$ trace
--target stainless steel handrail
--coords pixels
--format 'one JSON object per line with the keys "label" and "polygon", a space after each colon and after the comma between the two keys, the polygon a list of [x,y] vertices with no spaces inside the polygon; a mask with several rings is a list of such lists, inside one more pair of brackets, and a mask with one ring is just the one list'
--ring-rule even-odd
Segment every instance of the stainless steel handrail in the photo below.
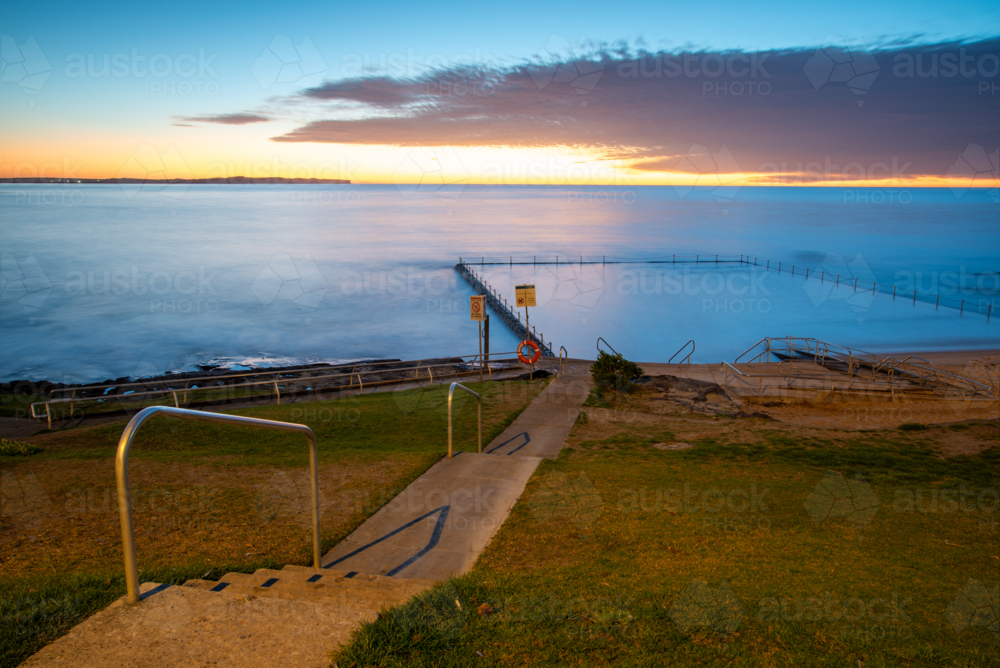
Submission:
{"label": "stainless steel handrail", "polygon": [[139,594],[138,571],[135,547],[128,465],[128,457],[132,443],[139,428],[148,418],[159,415],[221,423],[263,427],[273,429],[304,433],[309,441],[312,503],[313,543],[313,560],[315,569],[320,567],[320,540],[317,447],[315,436],[310,428],[304,425],[231,415],[159,406],[144,409],[132,418],[123,432],[118,445],[115,465],[125,568],[128,603],[137,603],[140,599]]}
{"label": "stainless steel handrail", "polygon": [[[382,373],[408,370],[415,367],[401,367],[397,369],[380,369],[357,372],[356,367],[365,365],[356,361],[355,363],[305,369],[281,369],[270,371],[256,371],[233,374],[202,376],[175,379],[161,378],[155,381],[137,381],[125,383],[108,383],[97,385],[50,389],[49,394],[50,398],[58,393],[62,393],[128,387],[145,387],[151,384],[162,384],[185,383],[185,388],[165,388],[154,392],[189,391],[193,389],[187,386],[192,383],[215,381],[225,379],[249,377],[260,377],[278,375],[304,374],[311,372],[323,372],[334,369],[351,368],[349,373],[314,375],[263,380],[247,384],[226,385],[225,387],[240,387],[252,384],[270,384],[274,382],[290,382],[330,378],[355,375],[359,373]],[[464,355],[453,355],[452,358],[479,358],[479,353]],[[368,364],[374,365],[398,363],[375,360]],[[514,351],[490,353],[492,355],[513,355]],[[451,366],[459,362],[443,362],[434,366]],[[133,393],[127,396],[138,395],[142,393]],[[194,389],[212,389],[203,387]],[[409,361],[398,362],[404,364]],[[88,396],[84,400],[93,398]],[[416,368],[423,366],[418,364]]]}
{"label": "stainless steel handrail", "polygon": [[[564,373],[564,363],[565,365],[565,372],[568,372],[568,351],[564,346],[560,346],[559,351],[559,364],[558,369],[559,373]],[[564,359],[563,353],[565,353],[565,357]]]}
{"label": "stainless steel handrail", "polygon": [[[691,351],[685,358],[687,364],[690,364],[690,358],[695,350],[695,341],[692,339],[686,343],[668,360],[668,364],[672,363],[672,360],[686,348],[690,343],[692,347]],[[683,361],[678,363],[681,364],[686,363]]]}
{"label": "stainless steel handrail", "polygon": [[762,343],[768,343],[769,345],[770,337],[764,337],[742,353],[734,359],[734,363],[738,363],[742,357],[750,352],[755,348]]}
{"label": "stainless steel handrail", "polygon": [[453,450],[452,402],[453,396],[456,387],[477,398],[478,406],[478,452],[482,453],[482,399],[480,395],[461,384],[457,382],[453,382],[450,387],[448,395],[447,407],[448,417],[448,457],[452,459]]}
{"label": "stainless steel handrail", "polygon": [[[356,375],[361,383],[361,375],[402,372],[426,368],[433,382],[431,368],[457,366],[458,362],[446,362],[433,365],[418,365],[414,367],[405,367],[390,369],[378,369],[356,372],[286,379],[282,381],[272,379],[220,386],[187,388],[167,388],[142,392],[133,392],[126,394],[106,395],[99,397],[73,397],[65,399],[51,399],[47,401],[31,403],[31,417],[36,419],[47,418],[51,429],[51,412],[48,406],[66,403],[78,403],[153,396],[158,395],[172,395],[176,408],[178,404],[176,393],[182,391],[186,393],[193,390],[206,391],[214,391],[261,386],[274,386],[277,402],[280,403],[280,392],[277,386],[278,381],[287,383],[344,378],[351,379],[351,386]],[[373,382],[371,385],[408,382],[407,378]],[[45,406],[46,415],[39,415],[35,409],[40,406]],[[495,362],[500,363],[517,361],[514,359],[496,359]],[[513,352],[490,353],[492,356],[514,354]],[[467,357],[478,358],[478,355],[462,355],[458,358]],[[212,380],[212,377],[203,377],[198,380]],[[106,387],[118,387],[118,385],[110,385]],[[104,386],[94,386],[98,389]],[[330,389],[340,389],[335,387]]]}
{"label": "stainless steel handrail", "polygon": [[596,346],[599,353],[600,351],[601,353],[600,344],[603,341],[608,348],[615,354],[618,354],[616,350],[602,337],[598,337]]}

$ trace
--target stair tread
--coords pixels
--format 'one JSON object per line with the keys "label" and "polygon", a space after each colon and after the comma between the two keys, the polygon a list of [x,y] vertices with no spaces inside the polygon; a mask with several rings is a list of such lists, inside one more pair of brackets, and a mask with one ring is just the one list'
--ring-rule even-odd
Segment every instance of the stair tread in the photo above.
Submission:
{"label": "stair tread", "polygon": [[[371,596],[361,597],[353,596],[342,590],[326,588],[308,589],[302,588],[296,589],[263,588],[239,584],[230,584],[215,593],[223,596],[248,599],[259,598],[281,599],[289,601],[332,605],[349,616],[360,618],[371,618],[384,608],[399,604],[410,598],[410,596]],[[212,591],[208,586],[202,585],[193,587],[205,591]],[[208,584],[217,586],[221,582],[209,582]]]}
{"label": "stair tread", "polygon": [[[371,581],[387,580],[397,582],[402,581],[414,583],[430,588],[438,584],[438,581],[428,579],[414,578],[400,578],[382,575],[372,574],[357,573],[350,579],[358,579],[365,578]],[[334,575],[342,577],[348,574],[348,571],[339,570],[324,568],[317,569],[313,567],[294,565],[285,565],[283,571],[309,573],[310,575],[319,574],[326,576],[332,576]]]}
{"label": "stair tread", "polygon": [[[229,573],[221,577],[218,582],[225,582],[230,584],[267,589],[271,588],[285,590],[294,588],[315,589],[317,584],[321,584],[330,589],[339,588],[355,596],[375,596],[396,598],[400,595],[409,597],[430,587],[420,582],[387,578],[371,579],[367,577],[345,578],[320,573],[310,574],[298,572],[291,573],[261,569],[253,574],[237,573]],[[320,579],[310,582],[310,580],[318,575]]]}

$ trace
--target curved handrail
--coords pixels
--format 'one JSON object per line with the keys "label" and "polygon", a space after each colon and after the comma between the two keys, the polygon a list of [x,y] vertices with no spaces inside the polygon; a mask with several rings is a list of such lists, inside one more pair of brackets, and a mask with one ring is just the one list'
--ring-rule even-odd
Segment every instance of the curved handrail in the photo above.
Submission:
{"label": "curved handrail", "polygon": [[769,343],[771,337],[765,337],[755,343],[742,353],[734,359],[734,363],[738,363],[740,359],[745,355],[749,353],[755,348],[762,343]]}
{"label": "curved handrail", "polygon": [[[695,341],[692,339],[686,343],[668,360],[668,364],[672,363],[672,360],[678,355],[690,344],[692,346],[691,350],[685,358],[685,362],[690,364],[690,358],[695,350]],[[682,362],[678,362],[681,364],[685,363],[683,360]]]}
{"label": "curved handrail", "polygon": [[450,387],[448,395],[447,407],[448,419],[448,457],[452,458],[453,429],[452,424],[452,404],[453,394],[456,387],[476,397],[478,404],[478,452],[482,453],[482,400],[481,395],[471,390],[458,382],[453,382]]}
{"label": "curved handrail", "polygon": [[598,337],[596,345],[598,352],[602,352],[600,348],[600,343],[603,341],[606,346],[615,354],[618,354],[616,350],[602,337]]}
{"label": "curved handrail", "polygon": [[[560,346],[559,351],[559,365],[558,369],[560,373],[564,373],[564,358],[565,360],[565,372],[568,372],[568,352],[564,346]],[[565,358],[563,357],[563,353],[565,353]]]}
{"label": "curved handrail", "polygon": [[315,569],[320,567],[320,539],[317,464],[317,446],[315,437],[311,429],[305,425],[232,415],[158,406],[144,409],[132,418],[120,437],[115,464],[127,590],[128,603],[136,603],[140,600],[128,467],[128,457],[132,443],[139,428],[148,418],[161,414],[180,418],[259,427],[304,433],[309,441],[312,503],[313,543],[313,560]]}

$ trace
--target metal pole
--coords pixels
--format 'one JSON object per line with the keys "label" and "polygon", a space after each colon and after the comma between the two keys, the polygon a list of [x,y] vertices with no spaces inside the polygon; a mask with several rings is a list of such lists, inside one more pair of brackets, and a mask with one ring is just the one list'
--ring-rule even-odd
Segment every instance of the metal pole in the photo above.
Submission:
{"label": "metal pole", "polygon": [[483,356],[482,333],[482,321],[478,321],[479,328],[478,326],[479,334],[478,338],[479,344],[479,360],[480,364],[479,377],[481,383],[483,379]]}

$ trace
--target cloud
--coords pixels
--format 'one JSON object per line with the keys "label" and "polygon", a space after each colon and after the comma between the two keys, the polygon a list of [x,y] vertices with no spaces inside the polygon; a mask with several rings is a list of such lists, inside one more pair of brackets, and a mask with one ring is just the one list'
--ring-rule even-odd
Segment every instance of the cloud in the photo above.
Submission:
{"label": "cloud", "polygon": [[[894,43],[861,53],[857,45],[761,52],[725,51],[665,52],[618,48],[543,62],[440,68],[420,76],[400,78],[380,74],[327,82],[283,100],[281,113],[292,119],[310,118],[273,141],[421,147],[563,147],[587,150],[601,158],[623,160],[640,171],[675,171],[692,144],[728,148],[741,170],[749,175],[766,172],[788,181],[818,176],[842,179],[859,174],[869,177],[944,175],[967,144],[996,146],[1000,95],[982,94],[982,86],[1000,83],[1000,37],[976,42],[928,44]],[[815,67],[818,53],[835,65],[817,86]],[[877,77],[868,76],[861,91],[853,63],[864,61]],[[214,119],[245,117],[234,114],[203,119]]]}
{"label": "cloud", "polygon": [[[254,113],[230,113],[228,114],[209,115],[190,117],[182,117],[177,120],[185,121],[191,123],[210,123],[228,125],[242,125],[272,121],[270,117]],[[193,127],[190,125],[174,124],[184,127]]]}

